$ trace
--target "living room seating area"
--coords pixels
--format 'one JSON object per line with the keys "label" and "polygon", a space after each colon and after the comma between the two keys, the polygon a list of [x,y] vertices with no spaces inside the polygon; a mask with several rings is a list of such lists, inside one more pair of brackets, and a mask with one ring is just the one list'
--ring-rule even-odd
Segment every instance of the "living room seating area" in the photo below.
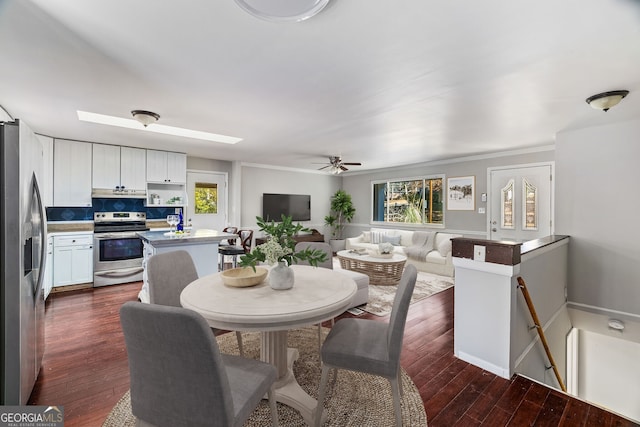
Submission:
{"label": "living room seating area", "polygon": [[372,228],[368,231],[362,232],[359,236],[346,239],[346,250],[353,250],[363,249],[376,252],[380,243],[389,243],[393,245],[393,251],[407,256],[407,264],[412,264],[420,271],[452,277],[455,273],[452,261],[452,248],[451,239],[463,235],[431,231],[422,231],[397,229]]}

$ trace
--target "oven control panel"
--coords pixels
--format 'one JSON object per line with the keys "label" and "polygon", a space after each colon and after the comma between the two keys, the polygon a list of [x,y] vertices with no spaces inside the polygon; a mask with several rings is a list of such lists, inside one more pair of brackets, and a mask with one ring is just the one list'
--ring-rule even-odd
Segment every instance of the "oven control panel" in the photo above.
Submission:
{"label": "oven control panel", "polygon": [[94,212],[94,222],[137,222],[146,220],[146,212]]}

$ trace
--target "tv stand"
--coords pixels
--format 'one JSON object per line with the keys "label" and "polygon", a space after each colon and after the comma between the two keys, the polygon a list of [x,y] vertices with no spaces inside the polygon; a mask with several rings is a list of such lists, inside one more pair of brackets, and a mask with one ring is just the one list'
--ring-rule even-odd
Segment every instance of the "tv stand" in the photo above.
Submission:
{"label": "tv stand", "polygon": [[[311,229],[311,234],[300,234],[293,237],[296,242],[325,242],[324,235],[320,233],[315,229]],[[255,246],[266,243],[266,238],[262,237],[256,237],[255,242]]]}

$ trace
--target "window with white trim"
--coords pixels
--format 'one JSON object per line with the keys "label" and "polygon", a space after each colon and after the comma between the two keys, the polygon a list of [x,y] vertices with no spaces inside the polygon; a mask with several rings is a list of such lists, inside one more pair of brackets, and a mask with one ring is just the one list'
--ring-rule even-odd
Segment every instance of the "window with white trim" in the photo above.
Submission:
{"label": "window with white trim", "polygon": [[389,223],[424,224],[431,224],[444,225],[444,204],[443,189],[444,175],[436,175],[432,176],[388,181],[378,181],[372,182],[372,222]]}

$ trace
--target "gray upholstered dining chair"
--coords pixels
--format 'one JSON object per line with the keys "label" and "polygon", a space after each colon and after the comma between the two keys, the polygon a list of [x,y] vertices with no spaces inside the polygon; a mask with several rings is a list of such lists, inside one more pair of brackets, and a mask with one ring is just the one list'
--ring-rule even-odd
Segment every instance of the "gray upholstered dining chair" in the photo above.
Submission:
{"label": "gray upholstered dining chair", "polygon": [[[369,277],[365,274],[358,272],[347,270],[339,270],[340,274],[344,274],[351,278],[356,282],[357,290],[348,308],[359,306],[368,302],[369,287]],[[332,248],[328,243],[322,242],[298,242],[295,246],[295,252],[303,250],[307,248],[314,250],[319,250],[328,255],[324,262],[318,264],[317,266],[323,268],[333,269]],[[322,342],[322,324],[318,324],[318,346],[320,350]],[[299,265],[309,265],[308,261],[300,261]],[[332,326],[334,322],[334,319],[332,319]]]}
{"label": "gray upholstered dining chair", "polygon": [[[323,404],[328,376],[330,369],[346,369],[381,376],[389,380],[393,396],[396,425],[401,427],[402,423],[400,400],[400,357],[407,314],[417,275],[417,271],[414,265],[408,265],[405,269],[399,284],[393,304],[389,323],[365,319],[347,318],[339,320],[331,330],[325,340],[321,350],[322,372],[318,396],[318,406]],[[316,427],[320,426],[322,411],[317,411],[315,423]]]}
{"label": "gray upholstered dining chair", "polygon": [[242,426],[265,395],[269,397],[273,425],[278,426],[274,387],[277,376],[276,368],[271,364],[238,356],[221,354],[216,339],[212,335],[206,320],[199,313],[183,308],[129,301],[121,307],[120,316],[129,361],[131,406],[133,414],[141,426],[225,426]]}
{"label": "gray upholstered dining chair", "polygon": [[[180,295],[183,289],[190,283],[198,279],[197,271],[194,263],[189,253],[183,250],[167,252],[154,255],[148,259],[146,268],[149,287],[149,296],[151,304],[158,304],[168,306],[180,307]],[[243,348],[242,337],[240,332],[236,331],[239,353],[242,357],[244,355]],[[214,332],[216,328],[212,328]]]}

